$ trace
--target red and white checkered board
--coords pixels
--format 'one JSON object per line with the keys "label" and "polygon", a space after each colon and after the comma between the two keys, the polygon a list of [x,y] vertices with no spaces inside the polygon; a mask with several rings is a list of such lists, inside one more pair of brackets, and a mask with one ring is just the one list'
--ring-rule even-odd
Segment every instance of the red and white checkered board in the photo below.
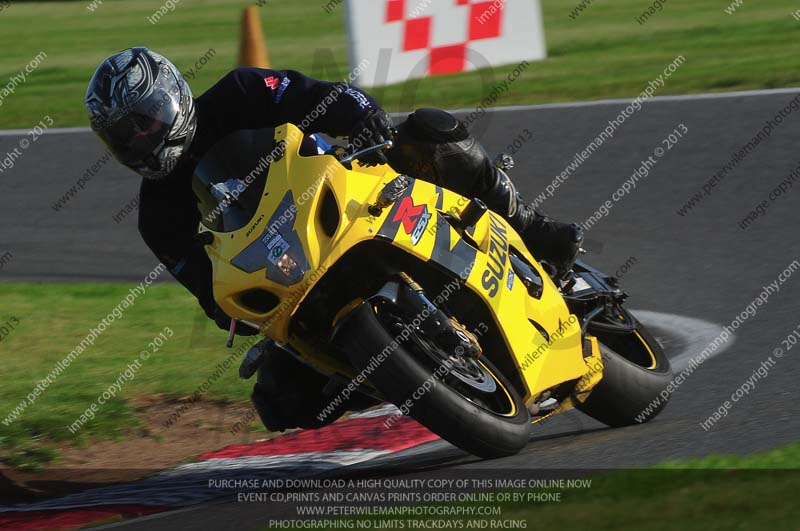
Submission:
{"label": "red and white checkered board", "polygon": [[346,3],[351,66],[356,76],[356,84],[363,86],[379,86],[432,75],[446,74],[546,58],[546,49],[539,0],[350,0]]}

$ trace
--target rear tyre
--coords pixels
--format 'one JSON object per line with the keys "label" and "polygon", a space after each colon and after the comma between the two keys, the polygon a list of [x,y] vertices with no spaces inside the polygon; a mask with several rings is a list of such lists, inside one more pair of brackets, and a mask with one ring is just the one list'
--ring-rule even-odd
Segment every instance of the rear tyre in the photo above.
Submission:
{"label": "rear tyre", "polygon": [[669,361],[659,343],[642,324],[634,320],[635,331],[624,334],[602,331],[594,332],[600,344],[601,355],[604,363],[603,378],[584,403],[576,406],[581,411],[611,427],[619,427],[643,423],[653,419],[665,408],[669,400],[669,395],[666,390],[673,376]]}
{"label": "rear tyre", "polygon": [[[438,370],[431,362],[431,352],[425,352],[426,338],[413,337],[401,342],[395,342],[397,334],[389,331],[390,327],[371,303],[365,302],[351,312],[341,323],[335,340],[351,361],[385,397],[423,425],[449,442],[470,453],[483,458],[495,458],[516,454],[528,443],[530,430],[530,417],[522,399],[500,372],[484,356],[477,360],[463,360],[471,369],[444,371],[441,364]],[[466,384],[470,371],[475,378],[471,384]]]}

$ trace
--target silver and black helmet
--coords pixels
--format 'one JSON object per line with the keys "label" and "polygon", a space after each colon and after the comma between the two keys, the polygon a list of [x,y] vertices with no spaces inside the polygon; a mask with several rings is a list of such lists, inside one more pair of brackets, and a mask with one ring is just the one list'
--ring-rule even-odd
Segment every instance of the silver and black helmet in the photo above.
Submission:
{"label": "silver and black helmet", "polygon": [[196,129],[195,104],[188,84],[175,66],[164,57],[143,47],[137,47],[124,50],[109,57],[100,64],[88,86],[85,102],[93,129],[119,161],[148,179],[163,179],[175,168],[181,156],[191,143]]}

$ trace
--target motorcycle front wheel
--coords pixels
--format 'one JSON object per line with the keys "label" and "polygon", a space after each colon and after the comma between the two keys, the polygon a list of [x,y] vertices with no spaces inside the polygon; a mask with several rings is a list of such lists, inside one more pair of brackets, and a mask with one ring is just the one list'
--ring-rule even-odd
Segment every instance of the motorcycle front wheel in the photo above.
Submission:
{"label": "motorcycle front wheel", "polygon": [[[513,387],[485,356],[475,359],[444,352],[417,329],[404,322],[400,312],[394,312],[389,307],[364,302],[343,319],[337,331],[335,340],[354,366],[391,402],[430,430],[457,447],[482,458],[497,458],[516,454],[528,443],[530,432],[530,417],[522,399]],[[407,335],[399,332],[404,329],[408,330]]]}

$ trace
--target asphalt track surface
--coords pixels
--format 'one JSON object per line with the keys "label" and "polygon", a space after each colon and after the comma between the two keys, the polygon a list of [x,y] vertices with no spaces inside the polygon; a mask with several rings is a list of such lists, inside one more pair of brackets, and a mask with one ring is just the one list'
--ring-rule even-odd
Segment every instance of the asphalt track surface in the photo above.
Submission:
{"label": "asphalt track surface", "polygon": [[[685,217],[677,214],[679,208],[797,94],[800,90],[713,97],[664,98],[651,101],[634,115],[543,204],[545,211],[561,219],[585,221],[681,123],[689,130],[686,136],[660,158],[648,177],[589,230],[587,261],[611,273],[634,257],[621,282],[631,297],[628,306],[643,310],[643,320],[653,325],[669,356],[684,366],[688,356],[699,354],[722,325],[730,324],[793,260],[799,260],[800,182],[776,201],[768,200],[769,193],[799,165],[800,111],[792,114]],[[800,323],[800,273],[796,272],[736,330],[735,339],[686,379],[673,396],[670,405],[654,422],[624,429],[609,429],[574,411],[535,427],[530,445],[518,455],[498,461],[479,461],[444,443],[434,443],[371,465],[387,473],[435,476],[445,469],[577,469],[641,467],[667,459],[683,459],[723,453],[746,453],[780,446],[800,439],[798,368],[799,345],[777,360],[772,353]],[[26,151],[13,168],[0,174],[0,257],[6,249],[15,257],[0,270],[0,280],[96,279],[140,280],[156,264],[136,234],[134,215],[117,224],[111,219],[136,193],[138,184],[126,171],[109,162],[63,210],[56,212],[50,207],[104,151],[87,133],[47,134]],[[627,104],[619,101],[585,105],[558,105],[500,110],[473,124],[490,153],[502,150],[527,128],[533,136],[515,155],[517,166],[512,173],[523,194],[532,200]],[[262,527],[270,516],[265,506],[232,502],[168,513],[108,526],[135,529],[246,529]],[[699,426],[750,377],[771,354],[777,364],[708,432]],[[737,224],[764,199],[769,202],[767,212],[744,231]],[[0,136],[0,155],[16,146],[20,137],[10,133]]]}

